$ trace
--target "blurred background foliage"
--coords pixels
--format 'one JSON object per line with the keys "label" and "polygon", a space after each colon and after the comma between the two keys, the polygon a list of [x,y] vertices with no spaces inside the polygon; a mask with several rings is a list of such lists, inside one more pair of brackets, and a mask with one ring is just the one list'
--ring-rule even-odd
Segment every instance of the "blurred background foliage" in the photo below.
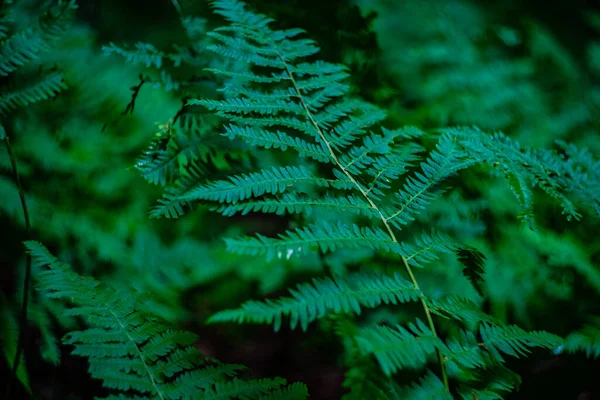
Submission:
{"label": "blurred background foliage", "polygon": [[[219,121],[201,110],[183,106],[185,98],[217,96],[218,81],[203,69],[213,62],[204,51],[206,30],[222,23],[202,1],[91,0],[80,3],[73,24],[52,50],[43,53],[31,70],[50,67],[62,71],[67,88],[51,99],[1,113],[2,123],[12,140],[30,212],[34,239],[45,243],[62,261],[72,264],[78,272],[144,292],[154,311],[163,318],[201,334],[201,351],[229,362],[243,362],[260,374],[277,374],[306,382],[316,398],[340,398],[343,371],[332,347],[336,341],[315,327],[300,341],[297,333],[272,334],[269,327],[202,326],[206,316],[248,299],[281,294],[283,289],[310,276],[352,268],[366,260],[375,268],[386,263],[366,252],[362,258],[355,252],[268,262],[228,254],[221,239],[224,234],[256,232],[271,236],[293,226],[295,221],[251,216],[225,218],[202,207],[175,221],[148,217],[176,213],[177,205],[157,203],[165,190],[179,190],[190,176],[241,170],[248,166],[270,166],[273,156],[214,138]],[[320,58],[349,65],[355,92],[388,111],[388,126],[415,125],[427,129],[456,125],[474,125],[484,130],[503,132],[529,146],[564,149],[556,140],[565,140],[599,155],[598,112],[600,105],[600,15],[591,2],[483,2],[460,0],[395,1],[391,0],[291,0],[283,2],[248,1],[257,11],[276,18],[276,26],[304,28],[321,46]],[[504,321],[563,335],[580,328],[600,311],[600,244],[597,218],[586,214],[580,222],[567,222],[556,204],[542,197],[535,199],[535,222],[530,226],[513,217],[520,212],[507,184],[471,171],[453,182],[453,189],[421,217],[416,228],[436,227],[478,248],[487,255],[485,310]],[[72,376],[83,376],[80,361],[61,349],[58,338],[77,322],[58,318],[55,305],[33,295],[25,353],[31,391],[46,399],[77,398]],[[7,153],[0,150],[0,253],[4,322],[2,341],[7,358],[16,342],[15,329],[25,263],[22,242],[27,236]],[[598,366],[582,357],[558,355],[554,358],[533,359],[517,366],[525,382],[515,399],[561,393],[565,399],[598,392]],[[455,261],[445,258],[430,265],[421,279],[431,293],[472,291]],[[38,19],[41,1],[21,0],[12,5],[15,30]],[[82,378],[87,395],[96,395],[98,389]],[[3,93],[15,83],[9,78],[2,81]],[[328,218],[326,213],[307,216],[313,219]],[[192,169],[199,159],[207,169]],[[7,362],[0,371],[6,377]]]}

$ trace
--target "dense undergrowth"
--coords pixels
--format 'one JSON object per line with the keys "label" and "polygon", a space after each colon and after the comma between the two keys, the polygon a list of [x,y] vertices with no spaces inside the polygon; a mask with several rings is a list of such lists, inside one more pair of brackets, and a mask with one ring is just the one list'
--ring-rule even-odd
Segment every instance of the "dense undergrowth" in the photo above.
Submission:
{"label": "dense undergrowth", "polygon": [[138,3],[22,0],[2,3],[0,26],[0,207],[2,271],[1,328],[3,392],[10,398],[213,399],[498,399],[598,396],[596,356],[600,355],[600,242],[597,229],[600,212],[599,110],[600,15],[593,11],[565,13],[586,27],[561,31],[532,4],[481,4],[464,0],[317,2],[167,1],[141,13]]}

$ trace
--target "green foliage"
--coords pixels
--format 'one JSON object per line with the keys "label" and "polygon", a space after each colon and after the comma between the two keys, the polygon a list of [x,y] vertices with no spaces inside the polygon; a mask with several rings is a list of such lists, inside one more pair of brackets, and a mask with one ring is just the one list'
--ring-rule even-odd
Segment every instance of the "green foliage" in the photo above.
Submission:
{"label": "green foliage", "polygon": [[[1,139],[10,136],[23,181],[36,238],[74,267],[61,263],[37,242],[26,241],[39,291],[32,293],[28,316],[44,366],[70,377],[71,354],[84,356],[91,377],[102,380],[107,398],[308,399],[307,386],[271,376],[306,380],[312,397],[327,396],[328,384],[344,386],[335,393],[344,399],[501,399],[520,389],[529,397],[528,378],[517,375],[537,359],[575,353],[598,357],[597,298],[600,278],[596,267],[600,245],[591,239],[600,213],[600,162],[597,157],[597,42],[572,52],[541,23],[501,20],[501,5],[483,5],[464,0],[408,2],[357,0],[363,20],[354,6],[341,4],[339,14],[361,19],[339,27],[318,15],[306,18],[308,7],[252,2],[255,12],[238,0],[215,0],[206,5],[184,0],[159,5],[146,16],[110,0],[102,7],[85,5],[73,26],[74,3],[25,1],[4,7],[10,17],[0,20]],[[22,212],[9,158],[0,152],[0,222],[21,234]],[[22,293],[2,295],[2,349],[9,366],[16,353],[16,313]],[[23,257],[15,250],[22,235],[12,235],[0,245],[10,267],[2,289],[22,280]],[[17,373],[26,390],[39,388],[40,376],[28,376],[39,354],[28,350]],[[122,26],[99,24],[94,35],[83,20],[92,12],[113,13]],[[365,34],[376,36],[379,50],[351,41]],[[272,325],[278,336],[274,339],[244,324]],[[141,20],[155,14],[162,24],[130,24],[131,13]],[[327,384],[316,385],[304,368],[327,378]],[[237,363],[251,365],[255,375]],[[344,380],[328,379],[332,371]]]}
{"label": "green foliage", "polygon": [[64,34],[69,27],[77,6],[73,0],[60,0],[44,11],[35,25],[9,34],[10,30],[10,11],[0,22],[3,27],[4,37],[0,46],[0,75],[4,84],[0,88],[0,114],[4,117],[16,109],[54,96],[66,88],[63,74],[49,69],[41,74],[33,74],[29,73],[29,77],[21,76],[17,85],[8,83],[6,77],[13,79],[15,73],[27,74],[26,67],[31,67],[32,62],[39,60],[41,55],[51,49]]}
{"label": "green foliage", "polygon": [[70,266],[61,263],[37,242],[26,242],[27,247],[36,264],[45,267],[39,278],[38,289],[46,296],[67,301],[73,307],[63,310],[68,316],[83,316],[90,327],[86,330],[69,332],[63,339],[64,344],[74,346],[73,354],[89,358],[91,377],[102,380],[104,386],[114,390],[115,394],[105,398],[129,398],[127,394],[137,393],[136,399],[147,398],[173,399],[192,398],[205,399],[220,398],[224,399],[237,398],[251,399],[278,398],[285,394],[298,399],[306,399],[306,388],[299,384],[280,389],[286,382],[281,378],[244,381],[234,377],[243,367],[239,365],[223,364],[209,357],[204,356],[193,347],[197,336],[189,332],[174,330],[146,310],[140,296],[132,292],[118,291],[91,278],[83,277],[73,272]]}
{"label": "green foliage", "polygon": [[[358,313],[365,304],[372,308],[391,301],[420,300],[427,319],[427,325],[420,321],[406,329],[399,325],[395,330],[385,326],[365,327],[356,337],[357,347],[363,354],[375,356],[384,372],[390,374],[409,367],[422,369],[436,353],[442,375],[441,386],[428,377],[417,390],[449,391],[445,354],[452,353],[438,335],[430,314],[433,303],[420,289],[408,261],[423,253],[431,261],[434,239],[426,236],[418,242],[419,248],[403,246],[392,231],[404,229],[444,191],[442,184],[459,171],[485,162],[506,177],[524,211],[523,217],[529,221],[533,212],[531,185],[535,184],[552,197],[559,199],[567,217],[582,218],[565,194],[581,176],[549,172],[549,168],[564,169],[568,163],[556,153],[525,149],[502,134],[489,135],[474,129],[447,129],[440,135],[436,146],[398,189],[367,178],[380,175],[375,160],[380,155],[386,156],[385,162],[411,168],[393,152],[395,144],[421,137],[423,133],[410,129],[395,131],[383,130],[383,137],[366,131],[377,121],[365,118],[374,106],[348,96],[349,87],[342,82],[347,77],[342,67],[323,62],[304,61],[319,50],[314,42],[299,38],[300,30],[274,30],[269,27],[272,19],[248,11],[238,1],[214,1],[215,10],[231,22],[230,27],[218,28],[208,35],[218,42],[210,48],[220,55],[249,64],[249,72],[241,76],[213,68],[216,75],[235,76],[223,90],[224,100],[204,99],[191,100],[188,104],[202,105],[230,121],[224,136],[267,149],[295,150],[304,164],[311,165],[307,157],[331,167],[329,175],[317,176],[305,167],[285,166],[230,177],[226,180],[204,183],[179,194],[178,201],[223,204],[212,207],[226,215],[255,211],[278,214],[304,213],[308,207],[317,208],[326,204],[333,215],[355,208],[363,219],[382,224],[383,228],[320,221],[282,234],[276,239],[260,235],[225,240],[229,251],[251,256],[266,255],[267,260],[303,255],[312,248],[326,254],[341,248],[364,248],[394,253],[399,257],[410,280],[402,284],[401,297],[388,297],[389,284],[377,283],[365,272],[333,280],[329,278],[298,286],[290,298],[245,303],[240,309],[223,311],[211,317],[210,322],[236,321],[273,324],[278,331],[284,316],[289,316],[291,329],[300,324],[305,331],[311,321],[340,313]],[[502,361],[500,351],[515,357],[525,355],[527,347],[557,348],[562,339],[547,333],[530,333],[500,323],[496,325],[481,325],[480,336],[487,355],[478,359],[469,358],[455,365],[461,375],[468,376],[467,370]],[[448,238],[437,250],[455,249],[466,275],[482,296],[484,255],[473,248],[452,244]],[[353,192],[353,197],[321,198],[319,188],[326,188],[329,196],[337,190]],[[455,307],[436,308],[457,321],[466,318]],[[468,345],[470,336],[463,334],[464,343],[453,341],[454,348]],[[397,274],[392,282],[401,283]],[[594,198],[583,196],[584,203]]]}
{"label": "green foliage", "polygon": [[344,279],[333,280],[329,278],[314,280],[312,285],[302,283],[296,290],[290,291],[293,297],[284,298],[264,303],[252,301],[243,304],[240,309],[223,311],[212,316],[208,322],[215,322],[234,321],[239,323],[246,322],[273,324],[277,331],[280,327],[284,316],[290,316],[290,326],[293,330],[299,324],[305,332],[309,323],[330,313],[353,313],[360,314],[361,307],[372,308],[383,304],[395,304],[417,300],[420,294],[413,284],[398,275],[393,277],[360,274],[348,276]]}

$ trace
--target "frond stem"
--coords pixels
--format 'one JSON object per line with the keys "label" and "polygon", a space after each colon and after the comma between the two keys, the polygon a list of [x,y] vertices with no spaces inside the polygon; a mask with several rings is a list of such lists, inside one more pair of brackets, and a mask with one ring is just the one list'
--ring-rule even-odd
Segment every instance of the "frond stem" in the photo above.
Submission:
{"label": "frond stem", "polygon": [[166,400],[159,389],[157,384],[153,376],[139,347],[135,341],[131,336],[124,323],[120,319],[113,311],[111,308],[107,308],[110,313],[115,319],[119,325],[123,330],[128,338],[133,344],[147,373],[154,388],[158,397],[162,400]]}
{"label": "frond stem", "polygon": [[[10,398],[11,384],[13,380],[17,378],[17,372],[23,348],[26,328],[30,288],[31,284],[31,268],[32,258],[28,253],[26,256],[26,264],[25,275],[23,285],[23,294],[21,311],[19,321],[19,331],[15,356],[12,367],[12,376],[9,378],[6,391],[7,398]],[[31,226],[29,214],[24,192],[18,170],[16,159],[13,153],[8,133],[7,131],[4,141],[10,161],[15,182],[18,190],[26,228],[26,234],[27,240],[31,240]]]}
{"label": "frond stem", "polygon": [[[368,195],[368,194],[356,180],[348,171],[339,160],[325,136],[321,128],[315,120],[307,105],[295,79],[285,59],[279,51],[275,44],[272,44],[274,50],[281,61],[287,74],[288,75],[300,102],[305,111],[310,122],[316,129],[322,142],[324,143],[332,159],[337,166],[356,187],[365,199],[378,214],[390,237],[395,243],[399,243],[387,219]],[[425,298],[424,294],[421,294],[420,300],[424,310],[429,327],[436,339],[438,336],[429,306]],[[449,383],[443,355],[440,349],[436,350],[445,389],[449,393]],[[420,288],[412,270],[406,258],[401,255],[402,263],[411,281],[418,291]]]}

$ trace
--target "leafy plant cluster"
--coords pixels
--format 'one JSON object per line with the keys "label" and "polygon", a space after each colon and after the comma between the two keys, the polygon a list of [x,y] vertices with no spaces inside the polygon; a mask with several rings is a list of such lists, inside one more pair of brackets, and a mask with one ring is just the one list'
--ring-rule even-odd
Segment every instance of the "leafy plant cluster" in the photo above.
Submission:
{"label": "leafy plant cluster", "polygon": [[[91,376],[103,383],[105,398],[214,399],[317,399],[319,389],[278,377],[255,376],[244,366],[201,353],[197,335],[235,324],[272,325],[275,331],[301,330],[309,338],[323,338],[335,347],[335,363],[344,367],[344,399],[506,399],[522,385],[514,362],[533,353],[548,356],[579,352],[597,358],[599,325],[593,302],[600,289],[596,242],[584,243],[600,214],[600,163],[580,133],[572,144],[565,140],[575,129],[594,136],[595,97],[580,99],[585,87],[579,67],[539,25],[530,26],[531,54],[510,57],[508,48],[521,46],[517,28],[495,27],[490,44],[483,39],[489,25],[482,10],[467,2],[357,2],[363,11],[380,11],[373,20],[390,86],[371,96],[378,104],[360,98],[361,88],[353,86],[349,67],[321,59],[318,44],[302,29],[286,27],[237,0],[211,0],[214,17],[200,18],[186,15],[194,7],[172,1],[182,33],[179,43],[166,50],[141,41],[131,46],[107,43],[100,58],[81,25],[68,28],[76,7],[73,2],[54,1],[40,18],[38,28],[23,28],[4,22],[0,69],[7,77],[1,134],[8,150],[2,163],[6,213],[13,228],[23,213],[27,221],[26,259],[12,259],[26,273],[14,281],[26,283],[15,299],[3,296],[3,350],[10,371],[33,394],[22,349],[27,318],[39,329],[43,342],[41,358],[59,365],[62,349],[87,359]],[[102,78],[137,81],[129,90],[84,79],[82,63],[102,71],[117,56],[126,62]],[[542,308],[567,303],[580,312],[567,327],[539,320]],[[537,64],[550,58],[565,77],[557,82],[536,77]],[[569,97],[544,95],[545,84],[568,88]],[[190,294],[209,303],[205,310],[184,305]],[[590,81],[597,70],[597,43],[590,47]],[[183,330],[180,324],[206,317],[206,325]],[[49,72],[36,70],[31,63],[59,64]],[[158,123],[149,147],[142,149],[152,131],[148,116]],[[44,185],[22,186],[20,180],[46,179]],[[63,197],[89,187],[89,198]],[[221,340],[233,341],[251,331],[244,329]],[[27,3],[4,10],[23,14]],[[69,110],[84,98],[88,100],[76,114]],[[60,77],[56,86],[44,83],[53,74]],[[43,115],[58,112],[49,127]],[[398,51],[397,36],[409,42]],[[38,239],[57,249],[55,257]],[[37,287],[29,300],[29,280]],[[414,21],[432,20],[425,28]],[[18,89],[31,80],[33,89]],[[134,178],[134,168],[147,182]],[[56,96],[53,102],[33,103]]]}

